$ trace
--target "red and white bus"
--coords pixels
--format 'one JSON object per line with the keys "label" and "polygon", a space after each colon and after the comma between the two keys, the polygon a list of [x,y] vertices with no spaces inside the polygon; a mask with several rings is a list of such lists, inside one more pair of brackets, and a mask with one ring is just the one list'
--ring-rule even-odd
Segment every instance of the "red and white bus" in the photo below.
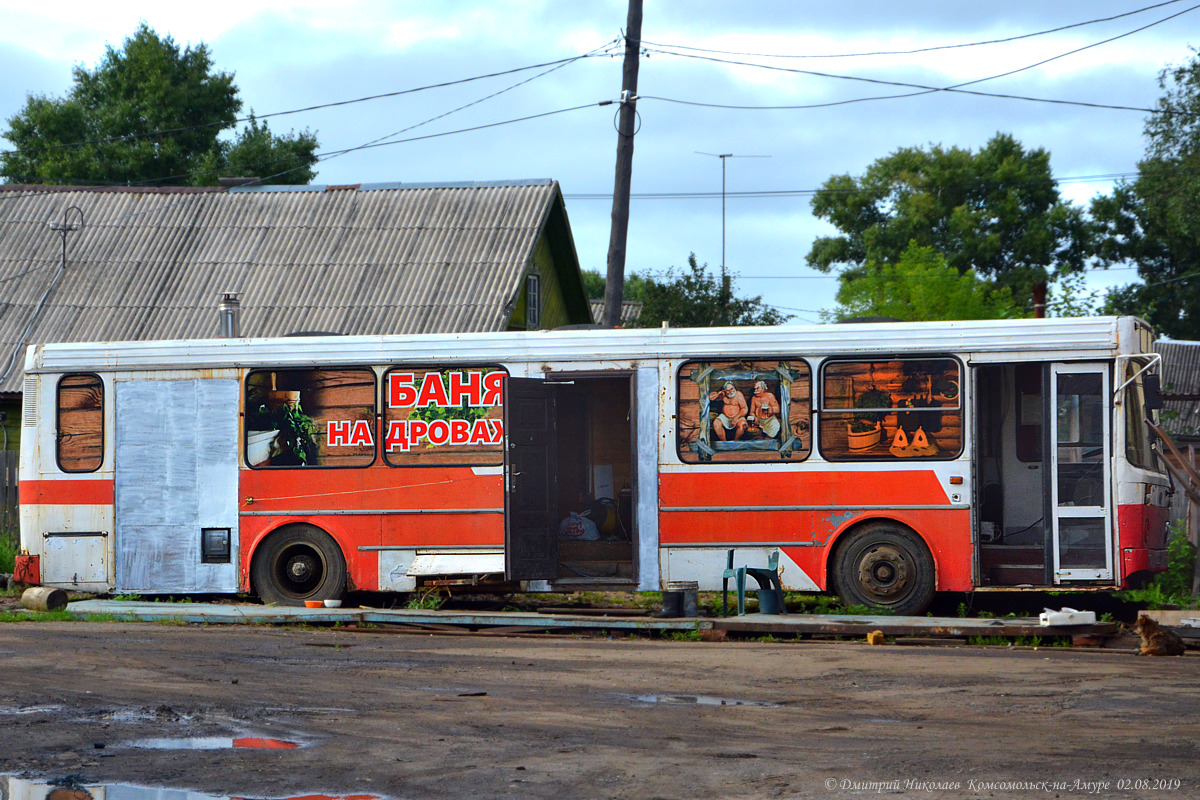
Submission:
{"label": "red and white bus", "polygon": [[408,592],[434,584],[505,582],[533,590],[658,590],[668,581],[697,581],[702,590],[718,589],[731,548],[739,565],[762,566],[776,550],[785,589],[839,592],[846,601],[917,614],[937,591],[1124,588],[1165,567],[1168,485],[1147,435],[1144,380],[1156,370],[1150,329],[1138,319],[1126,317],[713,329],[569,330],[508,333],[46,344],[30,348],[26,362],[20,483],[23,578],[51,586],[120,594],[253,592],[269,603],[296,604],[356,590]]}

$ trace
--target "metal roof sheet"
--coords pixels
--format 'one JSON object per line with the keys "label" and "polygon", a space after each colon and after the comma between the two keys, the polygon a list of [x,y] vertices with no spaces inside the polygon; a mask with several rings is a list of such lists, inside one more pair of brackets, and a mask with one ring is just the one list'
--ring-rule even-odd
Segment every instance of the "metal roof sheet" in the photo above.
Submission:
{"label": "metal roof sheet", "polygon": [[[1154,349],[1163,357],[1162,387],[1166,394],[1200,395],[1200,342],[1168,340],[1155,341]],[[1167,401],[1159,415],[1164,429],[1174,438],[1195,440],[1200,438],[1200,401]]]}
{"label": "metal roof sheet", "polygon": [[[0,377],[13,353],[26,343],[186,339],[216,336],[219,293],[239,292],[242,300],[242,333],[258,337],[316,330],[362,335],[501,331],[508,320],[506,306],[517,291],[553,204],[562,202],[558,184],[551,180],[430,184],[385,184],[339,187],[128,187],[0,186]],[[58,282],[62,239],[48,224],[61,220],[71,206],[83,211],[84,228],[67,234],[66,265]],[[20,354],[10,374],[0,382],[0,392],[20,391]]]}

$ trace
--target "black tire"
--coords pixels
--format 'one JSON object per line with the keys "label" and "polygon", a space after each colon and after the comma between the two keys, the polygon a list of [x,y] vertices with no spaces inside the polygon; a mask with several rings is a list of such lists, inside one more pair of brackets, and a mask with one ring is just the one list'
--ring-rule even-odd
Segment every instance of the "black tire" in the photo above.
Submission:
{"label": "black tire", "polygon": [[862,605],[889,610],[897,615],[918,615],[924,613],[932,601],[936,586],[936,575],[932,556],[922,540],[908,528],[893,523],[872,523],[850,532],[839,545],[834,557],[833,577],[836,590],[845,605]]}
{"label": "black tire", "polygon": [[258,547],[251,566],[251,587],[263,602],[287,606],[300,606],[309,600],[340,599],[346,588],[346,564],[344,556],[337,544],[330,535],[313,525],[301,524],[286,527],[270,534]]}

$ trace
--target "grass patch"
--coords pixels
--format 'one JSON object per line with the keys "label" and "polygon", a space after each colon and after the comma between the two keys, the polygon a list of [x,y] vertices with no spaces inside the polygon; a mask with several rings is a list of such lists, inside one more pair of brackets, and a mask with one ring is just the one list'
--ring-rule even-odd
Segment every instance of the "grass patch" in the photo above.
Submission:
{"label": "grass patch", "polygon": [[1197,608],[1197,597],[1192,594],[1193,577],[1198,550],[1188,541],[1185,524],[1181,521],[1173,524],[1168,547],[1168,569],[1159,574],[1144,588],[1117,592],[1116,597],[1127,602],[1135,603],[1150,609],[1173,607],[1190,609]]}
{"label": "grass patch", "polygon": [[973,636],[967,637],[967,643],[971,645],[994,646],[1049,647],[1071,647],[1070,638],[1062,637],[1021,636],[1011,637],[997,636],[993,635],[989,636]]}
{"label": "grass patch", "polygon": [[447,598],[435,589],[412,596],[405,606],[406,609],[417,610],[438,610],[445,602]]}
{"label": "grass patch", "polygon": [[76,615],[66,610],[40,612],[20,611],[0,612],[0,623],[43,622],[118,622],[123,620],[111,614],[98,614]]}
{"label": "grass patch", "polygon": [[669,631],[668,638],[673,641],[683,641],[694,642],[701,641],[701,634],[699,630],[693,629],[694,630],[678,631]]}
{"label": "grass patch", "polygon": [[17,531],[13,530],[4,530],[0,532],[0,573],[12,574],[15,569],[15,559],[19,552],[19,535]]}

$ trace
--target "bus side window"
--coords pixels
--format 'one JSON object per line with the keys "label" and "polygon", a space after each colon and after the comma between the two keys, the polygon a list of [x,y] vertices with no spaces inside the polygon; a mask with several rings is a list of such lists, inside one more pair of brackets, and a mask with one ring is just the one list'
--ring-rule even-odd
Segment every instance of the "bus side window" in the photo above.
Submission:
{"label": "bus side window", "polygon": [[371,368],[331,366],[307,369],[254,370],[247,376],[245,386],[245,458],[252,468],[368,467],[375,461],[376,448],[375,411],[376,377]]}
{"label": "bus side window", "polygon": [[103,410],[103,383],[99,376],[92,374],[74,374],[64,376],[58,383],[56,399],[56,456],[60,469],[65,472],[91,472],[99,469],[103,460],[104,431]]}
{"label": "bus side window", "polygon": [[822,403],[819,415],[821,453],[827,461],[840,461],[954,459],[963,451],[963,433],[960,366],[956,359],[921,357],[872,361],[830,360],[823,365]]}

